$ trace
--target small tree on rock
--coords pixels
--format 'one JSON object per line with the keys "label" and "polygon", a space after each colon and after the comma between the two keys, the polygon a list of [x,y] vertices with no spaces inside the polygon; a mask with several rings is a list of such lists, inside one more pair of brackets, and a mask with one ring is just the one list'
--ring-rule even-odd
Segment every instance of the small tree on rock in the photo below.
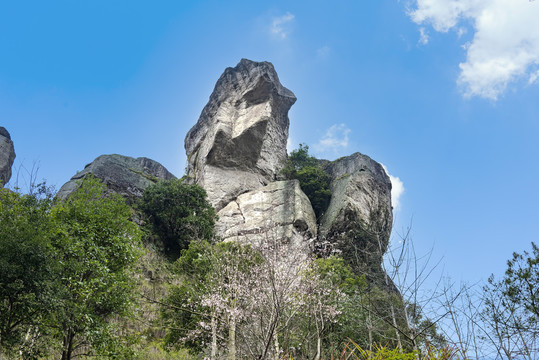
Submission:
{"label": "small tree on rock", "polygon": [[329,188],[330,179],[328,174],[321,168],[317,159],[308,153],[309,147],[305,144],[300,144],[299,149],[293,150],[290,155],[287,163],[282,172],[288,179],[298,179],[302,190],[306,194],[310,201],[316,216],[320,217],[328,207],[331,196],[331,192]]}

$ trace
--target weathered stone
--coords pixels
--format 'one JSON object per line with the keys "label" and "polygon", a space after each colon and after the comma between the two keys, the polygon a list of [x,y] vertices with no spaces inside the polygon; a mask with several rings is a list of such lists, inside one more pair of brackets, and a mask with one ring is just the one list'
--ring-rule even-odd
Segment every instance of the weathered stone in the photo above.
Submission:
{"label": "weathered stone", "polygon": [[185,147],[188,158],[188,176],[207,191],[210,202],[218,211],[240,194],[258,188],[278,179],[279,173],[287,159],[286,147],[289,126],[288,111],[297,99],[293,93],[282,86],[272,64],[268,62],[258,62],[242,59],[235,68],[227,68],[218,81],[208,103],[203,110],[197,123],[188,133],[185,139]]}
{"label": "weathered stone", "polygon": [[12,167],[16,154],[15,154],[13,142],[9,133],[4,127],[0,127],[0,187],[7,183],[10,179],[12,174]]}
{"label": "weathered stone", "polygon": [[164,166],[153,160],[143,157],[135,158],[115,154],[111,155],[102,155],[97,158],[91,163],[85,166],[84,170],[78,173],[62,186],[56,196],[63,199],[67,197],[78,188],[78,181],[89,174],[93,174],[97,178],[101,179],[110,191],[118,193],[126,198],[141,197],[144,190],[150,185],[161,179],[167,180],[176,178]]}
{"label": "weathered stone", "polygon": [[317,234],[316,218],[308,199],[301,189],[297,180],[277,181],[259,189],[242,194],[218,212],[219,219],[216,225],[216,233],[225,241],[237,241],[263,247],[266,242],[278,240],[290,244],[307,252],[311,250],[312,242]]}
{"label": "weathered stone", "polygon": [[266,62],[258,63],[243,59],[235,68],[227,68],[218,81],[212,94],[197,123],[186,136],[185,147],[188,158],[188,177],[206,190],[209,200],[218,212],[219,219],[216,225],[216,232],[225,241],[240,241],[264,248],[267,242],[283,239],[290,243],[290,250],[300,248],[303,253],[314,250],[325,256],[338,251],[356,272],[380,279],[384,274],[381,267],[382,256],[386,251],[392,224],[391,182],[381,165],[368,157],[358,153],[333,161],[321,160],[320,165],[330,176],[332,197],[328,208],[319,221],[319,232],[311,204],[300,188],[298,181],[281,181],[280,172],[287,160],[286,147],[289,122],[287,113],[297,98],[281,85],[272,65]]}
{"label": "weathered stone", "polygon": [[322,163],[325,170],[331,177],[330,187],[332,195],[329,207],[321,218],[320,229],[320,242],[329,242],[333,247],[341,252],[342,256],[352,262],[360,260],[361,266],[365,266],[365,271],[369,270],[379,274],[383,274],[380,268],[383,254],[386,252],[392,225],[391,186],[391,181],[381,165],[367,156],[359,153],[354,154],[331,162],[323,161]]}

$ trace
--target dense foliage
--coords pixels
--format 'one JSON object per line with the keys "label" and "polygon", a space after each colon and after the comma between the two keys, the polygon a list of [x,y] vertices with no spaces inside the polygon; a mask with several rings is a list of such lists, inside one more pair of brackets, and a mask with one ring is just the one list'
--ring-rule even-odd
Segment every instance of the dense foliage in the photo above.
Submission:
{"label": "dense foliage", "polygon": [[48,315],[48,311],[54,304],[55,280],[58,268],[53,260],[54,253],[50,243],[52,228],[51,220],[49,214],[52,198],[45,188],[34,196],[16,193],[0,187],[0,358],[2,352],[2,348],[9,352],[19,350],[28,356],[39,349],[32,347],[25,343],[24,339],[29,327],[38,326]]}
{"label": "dense foliage", "polygon": [[299,149],[294,150],[290,153],[287,164],[281,172],[289,179],[298,179],[302,190],[306,194],[310,201],[317,218],[322,215],[329,205],[331,194],[329,187],[330,179],[328,174],[324,172],[317,159],[308,153],[309,146],[301,143]]}
{"label": "dense foliage", "polygon": [[[118,195],[109,194],[98,180],[88,177],[66,201],[57,201],[44,185],[27,195],[0,188],[0,359],[72,359],[87,356],[109,359],[240,359],[326,359],[335,358],[380,359],[533,358],[537,356],[538,323],[539,249],[533,242],[531,252],[514,253],[503,279],[492,278],[474,295],[462,288],[455,295],[445,288],[421,298],[419,288],[423,281],[417,262],[398,257],[384,279],[372,279],[372,265],[356,251],[323,258],[313,258],[289,241],[268,235],[259,243],[248,245],[232,242],[217,242],[212,238],[215,215],[201,188],[177,181],[160,183],[148,189],[141,206],[152,226],[147,239],[159,237],[180,251],[174,262],[151,250],[140,256],[140,230],[130,219],[137,216]],[[295,165],[289,173],[298,176],[303,169],[319,166],[317,160],[308,155],[308,148],[302,145],[291,157]],[[380,251],[375,249],[361,249],[365,252]],[[355,262],[347,257],[356,254]],[[358,238],[366,234],[351,234]]]}
{"label": "dense foliage", "polygon": [[150,221],[154,233],[162,240],[167,252],[178,255],[182,249],[186,249],[192,239],[210,239],[213,235],[213,228],[216,217],[213,207],[207,202],[205,190],[198,185],[186,183],[180,179],[162,181],[150,186],[145,190],[140,204],[140,208]]}
{"label": "dense foliage", "polygon": [[295,357],[306,358],[321,352],[322,341],[339,315],[339,299],[344,295],[332,281],[329,271],[322,277],[317,263],[304,256],[288,251],[288,247],[275,244],[268,253],[267,248],[254,249],[250,246],[229,242],[213,244],[206,242],[192,242],[175,264],[182,281],[181,285],[172,287],[163,314],[170,328],[167,338],[168,344],[187,346],[196,351],[208,351],[211,359],[222,358],[226,353],[229,358],[266,358],[278,356],[284,351],[294,350]]}
{"label": "dense foliage", "polygon": [[59,269],[59,285],[56,295],[59,299],[58,309],[55,314],[55,325],[63,342],[62,360],[70,360],[74,350],[79,346],[88,344],[105,354],[117,354],[123,350],[121,344],[114,341],[114,329],[109,321],[112,316],[121,316],[127,313],[132,302],[132,291],[134,284],[130,272],[139,253],[140,234],[136,225],[129,220],[131,215],[130,209],[118,194],[105,195],[106,187],[94,178],[85,178],[77,191],[64,201],[57,203],[51,210],[54,232],[52,238],[52,245],[56,259],[61,265]]}
{"label": "dense foliage", "polygon": [[199,351],[203,349],[203,344],[215,341],[214,347],[222,343],[223,336],[212,340],[212,334],[216,336],[231,326],[232,316],[236,316],[235,322],[241,322],[242,316],[240,310],[246,305],[249,282],[252,278],[253,272],[262,261],[261,255],[250,247],[231,242],[224,242],[212,244],[206,241],[192,241],[188,249],[182,250],[182,255],[175,264],[175,272],[182,280],[181,285],[172,287],[167,302],[168,306],[163,307],[163,315],[169,325],[169,331],[167,335],[166,342],[170,344],[182,344]]}
{"label": "dense foliage", "polygon": [[34,358],[48,351],[60,353],[63,360],[67,360],[84,350],[87,355],[98,354],[119,357],[127,350],[120,343],[111,318],[126,315],[132,302],[134,282],[130,273],[139,253],[140,236],[137,227],[129,221],[131,214],[130,209],[118,195],[106,195],[104,186],[96,178],[86,178],[81,184],[78,190],[65,201],[53,202],[50,194],[23,195],[0,188],[0,310],[0,352],[24,354],[24,358]]}

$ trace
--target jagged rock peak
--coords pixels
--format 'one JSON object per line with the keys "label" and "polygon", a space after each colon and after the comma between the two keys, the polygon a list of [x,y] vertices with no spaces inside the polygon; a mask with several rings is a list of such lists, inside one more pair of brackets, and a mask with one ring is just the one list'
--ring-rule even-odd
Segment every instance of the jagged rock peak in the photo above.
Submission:
{"label": "jagged rock peak", "polygon": [[67,197],[78,188],[78,181],[89,174],[93,174],[97,178],[101,179],[110,191],[116,192],[127,198],[140,197],[147,187],[161,179],[167,180],[177,178],[161,164],[151,159],[143,157],[135,158],[115,154],[110,155],[102,155],[98,157],[91,163],[85,166],[84,170],[76,174],[66,183],[62,187],[56,196],[63,199]]}
{"label": "jagged rock peak", "polygon": [[268,62],[258,62],[242,59],[236,67],[226,69],[219,79],[195,126],[186,134],[185,147],[188,158],[188,175],[193,181],[206,189],[210,203],[219,210],[240,194],[258,188],[276,180],[287,159],[286,146],[289,126],[288,111],[297,99],[293,93],[282,85],[272,64]]}
{"label": "jagged rock peak", "polygon": [[15,154],[13,142],[9,133],[5,128],[0,126],[0,187],[2,187],[10,180],[12,173],[12,167],[16,154]]}

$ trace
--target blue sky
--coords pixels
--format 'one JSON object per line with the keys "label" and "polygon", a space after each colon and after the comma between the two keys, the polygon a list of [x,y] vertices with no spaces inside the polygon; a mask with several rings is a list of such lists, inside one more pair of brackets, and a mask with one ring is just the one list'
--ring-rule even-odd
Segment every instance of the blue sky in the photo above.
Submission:
{"label": "blue sky", "polygon": [[501,275],[512,252],[530,248],[530,241],[536,241],[539,195],[539,84],[539,3],[522,0],[315,1],[96,1],[89,2],[53,1],[3,2],[0,6],[0,125],[10,130],[17,154],[12,185],[21,166],[29,168],[38,163],[40,177],[58,188],[78,170],[101,154],[117,153],[134,157],[145,156],[159,161],[179,177],[185,169],[184,136],[197,119],[222,71],[242,58],[273,62],[283,84],[295,93],[298,100],[290,112],[290,146],[307,143],[316,156],[331,159],[359,151],[384,164],[391,175],[400,179],[404,190],[400,195],[395,227],[398,232],[413,222],[412,234],[419,254],[434,246],[434,258],[443,257],[444,272],[455,280],[478,281],[493,273]]}

